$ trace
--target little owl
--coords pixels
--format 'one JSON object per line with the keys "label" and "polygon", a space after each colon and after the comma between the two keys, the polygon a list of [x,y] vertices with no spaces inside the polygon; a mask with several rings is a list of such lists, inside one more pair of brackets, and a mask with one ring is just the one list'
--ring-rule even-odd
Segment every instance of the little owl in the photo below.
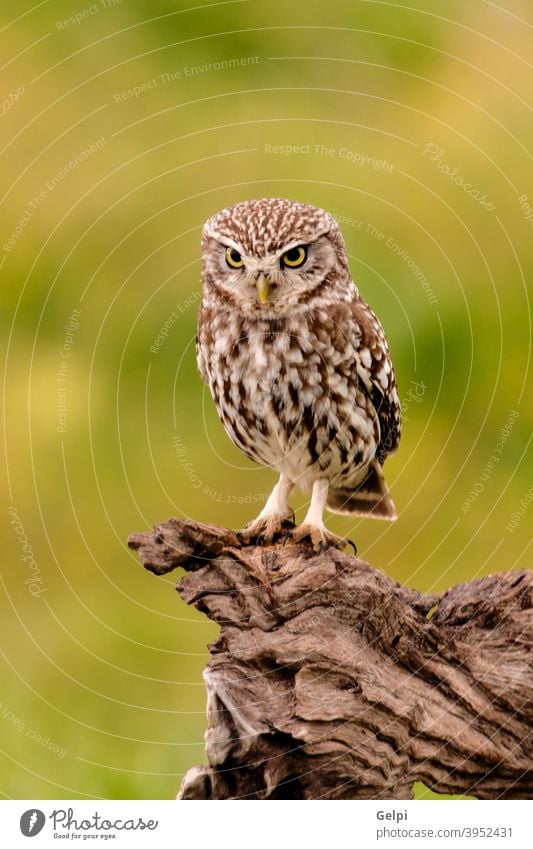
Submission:
{"label": "little owl", "polygon": [[250,458],[277,471],[280,476],[261,513],[241,534],[245,541],[271,542],[293,515],[287,499],[294,485],[312,491],[310,505],[303,522],[292,531],[293,540],[311,539],[314,546],[332,545],[344,547],[346,541],[326,530],[323,521],[324,508],[339,513],[394,520],[397,514],[381,469],[386,457],[397,449],[400,435],[400,405],[387,342],[380,322],[359,293],[351,277],[343,238],[335,219],[321,208],[285,199],[262,199],[242,202],[218,212],[205,223],[202,239],[203,273],[203,300],[198,314],[197,361],[200,374],[209,387],[220,418],[231,439]]}

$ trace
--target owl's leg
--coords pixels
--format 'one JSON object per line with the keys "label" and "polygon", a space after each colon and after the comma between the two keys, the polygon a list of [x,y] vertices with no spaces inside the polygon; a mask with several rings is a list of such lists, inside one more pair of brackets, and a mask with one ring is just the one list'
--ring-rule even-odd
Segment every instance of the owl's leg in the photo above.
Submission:
{"label": "owl's leg", "polygon": [[283,522],[288,521],[294,522],[294,513],[288,503],[288,496],[295,484],[282,474],[269,497],[263,509],[255,520],[249,523],[239,535],[245,542],[257,536],[263,542],[271,543],[275,535],[281,533]]}
{"label": "owl's leg", "polygon": [[323,547],[333,546],[343,549],[349,541],[327,530],[323,521],[323,515],[328,495],[329,481],[325,479],[316,479],[313,484],[311,502],[307,513],[302,523],[294,529],[291,535],[293,541],[299,541],[309,537],[315,548],[319,550]]}

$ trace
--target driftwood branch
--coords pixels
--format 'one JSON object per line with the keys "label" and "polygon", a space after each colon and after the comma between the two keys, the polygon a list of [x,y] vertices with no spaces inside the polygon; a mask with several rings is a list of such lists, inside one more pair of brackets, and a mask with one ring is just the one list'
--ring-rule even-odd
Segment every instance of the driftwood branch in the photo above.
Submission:
{"label": "driftwood branch", "polygon": [[177,585],[180,596],[220,625],[220,637],[210,646],[211,658],[204,674],[208,697],[207,766],[195,767],[184,776],[179,799],[262,798],[410,799],[414,781],[421,781],[434,791],[483,798],[533,798],[533,673],[532,658],[533,612],[533,572],[500,573],[454,587],[442,595],[426,596],[404,587],[360,559],[332,549],[317,555],[308,544],[242,547],[235,533],[219,527],[172,519],[149,532],[130,535],[129,542],[146,568],[160,575],[180,566],[188,572]]}

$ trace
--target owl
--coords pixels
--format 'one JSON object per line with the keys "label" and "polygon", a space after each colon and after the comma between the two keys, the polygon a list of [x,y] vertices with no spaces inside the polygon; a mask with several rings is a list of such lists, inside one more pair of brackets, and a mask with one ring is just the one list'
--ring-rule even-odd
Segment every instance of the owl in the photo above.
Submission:
{"label": "owl", "polygon": [[295,541],[309,539],[316,549],[329,546],[345,547],[346,540],[325,529],[323,511],[394,520],[397,514],[382,471],[385,459],[398,448],[401,421],[399,397],[387,342],[382,326],[359,292],[350,275],[344,240],[334,217],[322,209],[287,199],[261,199],[241,202],[214,215],[205,223],[202,235],[202,267],[203,299],[199,310],[196,346],[198,371],[209,388],[221,420],[230,438],[250,459],[276,470],[280,477],[259,515],[241,533],[243,540],[270,543],[295,519],[287,499],[295,486],[312,493],[304,521],[290,532]]}

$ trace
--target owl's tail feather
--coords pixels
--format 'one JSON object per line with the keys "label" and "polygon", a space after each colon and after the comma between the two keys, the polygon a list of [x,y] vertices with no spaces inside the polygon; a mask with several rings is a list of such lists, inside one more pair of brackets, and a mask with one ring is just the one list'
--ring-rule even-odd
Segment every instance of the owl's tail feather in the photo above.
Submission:
{"label": "owl's tail feather", "polygon": [[397,517],[397,512],[391,497],[380,466],[377,461],[373,461],[369,466],[367,475],[361,483],[351,490],[330,488],[327,501],[327,507],[331,512],[343,514],[366,516],[383,520],[394,521]]}

